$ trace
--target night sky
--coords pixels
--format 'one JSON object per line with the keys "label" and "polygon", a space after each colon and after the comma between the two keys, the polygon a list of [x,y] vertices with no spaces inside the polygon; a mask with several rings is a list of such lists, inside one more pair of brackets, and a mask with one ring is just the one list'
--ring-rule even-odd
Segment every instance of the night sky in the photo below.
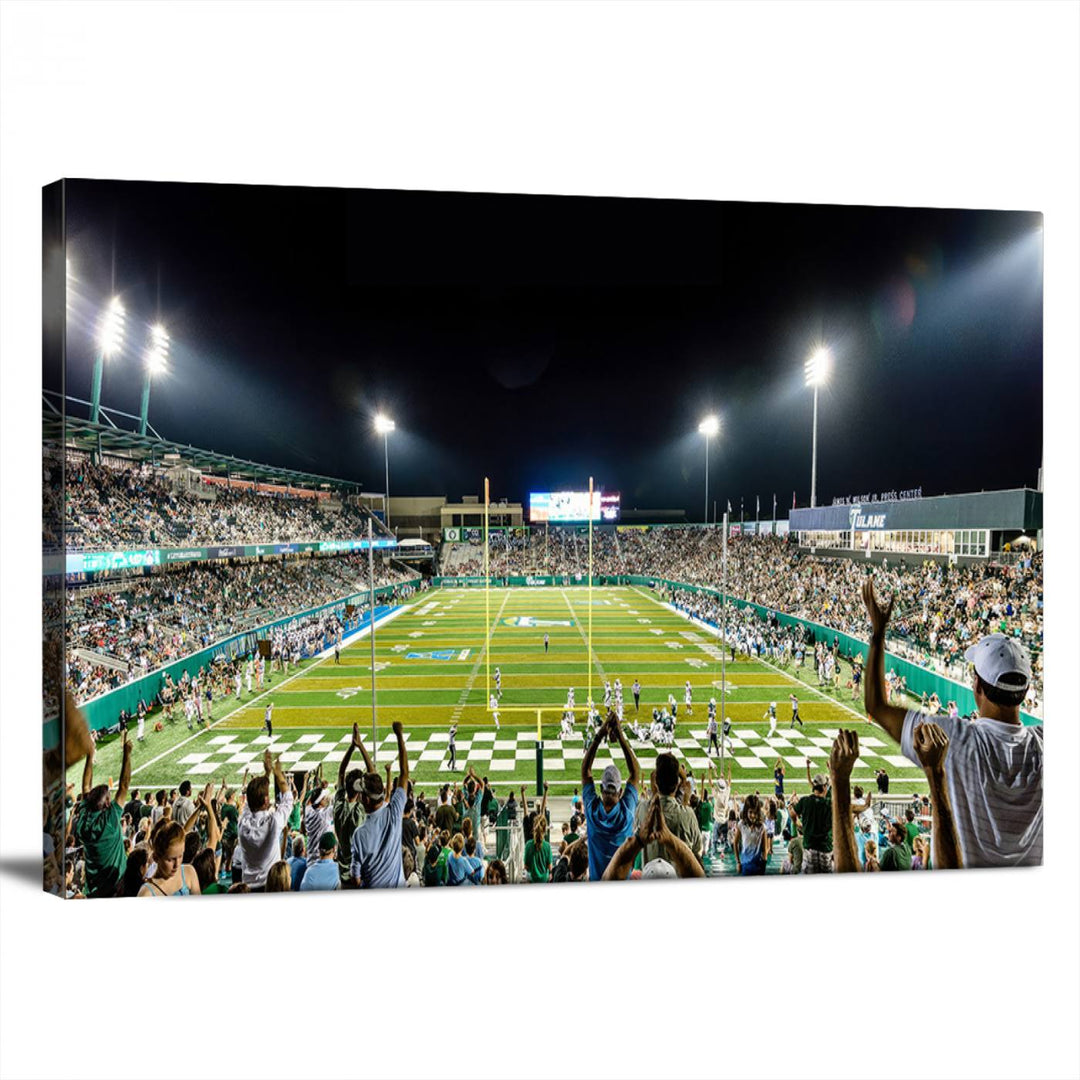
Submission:
{"label": "night sky", "polygon": [[114,284],[129,316],[125,351],[107,361],[102,399],[106,406],[138,412],[143,340],[159,316],[171,335],[170,373],[153,385],[149,421],[166,438],[269,463],[361,481],[369,491],[383,488],[382,440],[372,430],[372,415],[383,409],[398,423],[390,442],[391,495],[477,495],[490,474],[493,496],[525,500],[529,491],[598,486],[623,492],[623,507],[684,508],[693,521],[704,514],[704,444],[697,422],[714,410],[723,423],[710,455],[710,497],[769,516],[774,492],[782,509],[809,504],[812,394],[803,384],[803,362],[819,342],[831,347],[834,375],[820,395],[818,499],[922,486],[925,494],[1035,485],[1042,454],[1042,218],[1038,213],[798,206],[682,201],[392,192],[73,181],[66,204],[69,265],[68,394],[88,398],[96,319]]}

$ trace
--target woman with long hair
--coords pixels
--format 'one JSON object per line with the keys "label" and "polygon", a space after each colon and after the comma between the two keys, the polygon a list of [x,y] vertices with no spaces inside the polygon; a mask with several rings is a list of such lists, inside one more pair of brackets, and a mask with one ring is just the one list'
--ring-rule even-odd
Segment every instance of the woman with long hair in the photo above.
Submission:
{"label": "woman with long hair", "polygon": [[865,843],[865,853],[864,872],[877,872],[881,869],[877,854],[877,841],[869,838]]}
{"label": "woman with long hair", "polygon": [[292,879],[291,868],[287,860],[279,860],[271,866],[267,876],[265,888],[265,892],[290,892]]}
{"label": "woman with long hair", "polygon": [[183,862],[186,836],[183,827],[177,823],[163,818],[152,834],[151,847],[155,866],[153,873],[139,890],[138,897],[159,897],[193,895],[200,894],[199,880],[194,868]]}
{"label": "woman with long hair", "polygon": [[766,830],[764,813],[760,798],[755,794],[750,794],[744,800],[735,833],[734,846],[738,871],[741,875],[763,875],[766,871],[767,862],[771,849],[771,839]]}
{"label": "woman with long hair", "polygon": [[144,884],[145,876],[149,861],[149,854],[146,847],[140,846],[133,848],[128,856],[124,874],[121,884],[120,895],[127,897],[136,897]]}
{"label": "woman with long hair", "polygon": [[532,883],[543,883],[549,880],[552,863],[552,852],[550,843],[546,840],[547,822],[543,815],[537,814],[534,821],[532,839],[526,843],[524,851],[524,865]]}

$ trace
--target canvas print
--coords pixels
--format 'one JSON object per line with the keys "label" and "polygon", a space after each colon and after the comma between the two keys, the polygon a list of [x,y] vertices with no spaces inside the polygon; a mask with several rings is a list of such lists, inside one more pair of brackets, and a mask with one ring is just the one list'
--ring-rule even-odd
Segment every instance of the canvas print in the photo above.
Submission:
{"label": "canvas print", "polygon": [[1038,866],[1043,856],[1042,215],[1029,211],[790,205],[672,200],[62,180],[43,190],[43,887],[56,896],[93,899],[701,879],[720,890],[739,877]]}

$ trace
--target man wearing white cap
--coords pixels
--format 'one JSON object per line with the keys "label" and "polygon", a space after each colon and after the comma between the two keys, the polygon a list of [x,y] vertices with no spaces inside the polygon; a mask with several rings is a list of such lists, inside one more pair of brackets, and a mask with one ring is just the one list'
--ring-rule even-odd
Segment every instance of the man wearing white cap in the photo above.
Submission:
{"label": "man wearing white cap", "polygon": [[[972,687],[979,715],[972,722],[951,716],[934,717],[949,739],[944,771],[965,867],[1039,865],[1042,861],[1043,808],[1042,803],[1043,752],[1043,726],[1024,726],[1019,711],[1031,681],[1031,663],[1026,649],[1019,641],[997,633],[984,637],[964,653],[973,666]],[[895,596],[884,609],[876,599],[870,580],[863,587],[863,596],[873,629],[864,683],[866,711],[897,741],[906,758],[919,765],[914,745],[914,732],[930,719],[917,711],[906,711],[887,703],[884,674],[885,630],[892,612]]]}

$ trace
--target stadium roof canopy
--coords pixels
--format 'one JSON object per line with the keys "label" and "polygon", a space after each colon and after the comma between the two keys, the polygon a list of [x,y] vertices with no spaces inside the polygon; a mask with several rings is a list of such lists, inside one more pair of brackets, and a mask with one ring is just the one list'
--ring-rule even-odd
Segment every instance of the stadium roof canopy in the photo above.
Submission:
{"label": "stadium roof canopy", "polygon": [[61,396],[47,391],[43,396],[43,437],[46,442],[64,442],[65,446],[91,453],[107,454],[160,465],[183,464],[200,470],[205,474],[264,483],[284,484],[298,488],[334,490],[351,495],[365,494],[358,482],[290,469],[280,468],[164,439],[154,435],[143,435],[118,427],[109,419],[105,409],[100,410],[105,422],[96,423],[69,413],[61,414]]}

